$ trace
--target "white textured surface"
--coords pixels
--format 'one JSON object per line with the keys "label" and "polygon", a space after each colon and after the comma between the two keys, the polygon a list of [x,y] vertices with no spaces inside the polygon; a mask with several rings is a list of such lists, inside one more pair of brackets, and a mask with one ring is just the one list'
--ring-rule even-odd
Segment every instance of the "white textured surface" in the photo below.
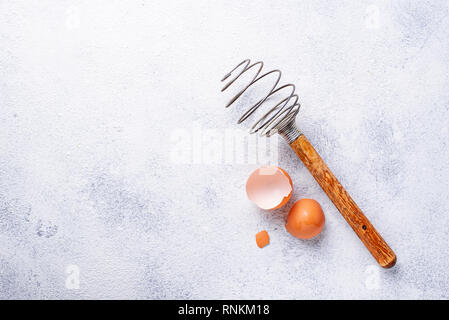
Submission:
{"label": "white textured surface", "polygon": [[[449,1],[260,1],[251,5],[236,1],[163,1],[0,1],[0,298],[285,298],[302,299],[329,298],[449,298],[448,218],[449,144]],[[325,230],[319,238],[306,242],[294,239],[284,229],[285,209],[271,214],[256,209],[244,196],[244,181],[256,165],[183,165],[170,162],[170,136],[173,126],[190,129],[196,124],[204,128],[234,127],[233,116],[223,108],[225,101],[219,90],[221,76],[245,57],[264,60],[268,68],[283,69],[283,80],[296,83],[303,106],[297,123],[397,254],[399,264],[392,270],[377,270],[373,259],[288,146],[280,141],[280,165],[291,174],[296,189],[287,209],[302,196],[320,201],[327,217]],[[80,267],[80,289],[66,289],[66,266],[75,264]],[[268,229],[273,243],[261,250],[255,245],[254,234],[261,229]]]}

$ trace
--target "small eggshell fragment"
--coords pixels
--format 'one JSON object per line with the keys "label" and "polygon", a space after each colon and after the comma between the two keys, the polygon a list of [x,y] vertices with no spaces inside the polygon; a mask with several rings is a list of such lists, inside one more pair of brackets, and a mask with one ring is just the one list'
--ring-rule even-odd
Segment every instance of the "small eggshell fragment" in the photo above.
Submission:
{"label": "small eggshell fragment", "polygon": [[266,230],[265,230],[258,232],[256,235],[256,241],[257,245],[259,248],[263,248],[264,247],[270,243],[269,236]]}
{"label": "small eggshell fragment", "polygon": [[287,203],[291,196],[293,189],[293,185],[290,176],[282,169],[276,166],[264,166],[254,171],[247,180],[246,187],[246,192],[249,199],[262,209],[269,210],[278,209]]}
{"label": "small eggshell fragment", "polygon": [[319,203],[312,199],[301,199],[294,204],[289,213],[287,218],[287,222],[285,226],[288,232],[294,236],[301,239],[310,239],[318,235],[322,230],[324,226],[325,222],[325,217],[321,207]]}

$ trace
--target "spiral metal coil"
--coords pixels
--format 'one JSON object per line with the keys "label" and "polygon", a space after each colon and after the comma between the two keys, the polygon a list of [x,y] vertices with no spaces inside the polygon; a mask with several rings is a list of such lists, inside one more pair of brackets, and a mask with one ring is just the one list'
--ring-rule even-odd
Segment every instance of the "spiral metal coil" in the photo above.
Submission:
{"label": "spiral metal coil", "polygon": [[282,90],[289,92],[288,96],[284,98],[279,102],[275,102],[275,105],[256,122],[250,129],[250,133],[255,133],[259,132],[260,135],[269,137],[276,133],[280,133],[289,140],[285,135],[298,132],[295,125],[295,118],[300,109],[300,105],[298,96],[295,92],[295,86],[292,84],[279,85],[282,74],[280,70],[274,70],[264,73],[262,71],[264,64],[261,60],[252,64],[249,58],[239,64],[223,77],[222,82],[231,77],[236,70],[241,69],[236,76],[229,81],[221,90],[223,92],[229,87],[240,77],[246,72],[252,69],[257,70],[251,81],[228,102],[226,109],[245,93],[247,89],[260,80],[270,75],[275,78],[274,83],[270,91],[264,97],[249,108],[241,117],[237,122],[240,124],[253,114],[260,106],[269,104],[269,98]]}

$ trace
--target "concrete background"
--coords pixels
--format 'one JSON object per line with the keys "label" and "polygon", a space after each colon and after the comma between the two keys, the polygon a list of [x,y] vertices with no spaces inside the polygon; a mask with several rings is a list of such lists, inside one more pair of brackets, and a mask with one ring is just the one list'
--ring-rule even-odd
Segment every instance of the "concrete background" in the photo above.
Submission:
{"label": "concrete background", "polygon": [[[448,299],[449,182],[449,1],[260,1],[252,4],[239,1],[1,1],[0,13],[0,299],[54,298],[207,299],[235,298],[254,299],[350,299]],[[286,143],[279,140],[279,165],[291,175],[295,186],[293,197],[284,209],[265,213],[247,201],[244,189],[247,176],[261,164],[239,163],[177,163],[172,159],[174,127],[189,133],[196,128],[223,130],[236,127],[235,120],[242,110],[225,111],[219,79],[243,58],[264,60],[268,68],[283,69],[283,82],[296,83],[303,107],[296,122],[399,257],[396,268],[382,271]],[[299,241],[284,231],[285,216],[295,201],[305,197],[319,200],[327,217],[325,231],[313,241]],[[263,229],[268,230],[272,243],[264,249],[257,248],[253,235]]]}

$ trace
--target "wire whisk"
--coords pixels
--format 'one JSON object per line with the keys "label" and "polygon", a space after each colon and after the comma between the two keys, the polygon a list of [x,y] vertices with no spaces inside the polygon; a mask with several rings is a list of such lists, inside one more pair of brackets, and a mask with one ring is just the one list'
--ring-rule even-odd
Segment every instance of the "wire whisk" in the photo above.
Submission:
{"label": "wire whisk", "polygon": [[253,114],[257,109],[263,105],[268,105],[269,98],[281,91],[287,91],[288,95],[268,110],[258,121],[254,123],[250,130],[250,133],[258,133],[264,136],[271,136],[276,133],[282,133],[288,127],[293,124],[301,106],[298,102],[299,98],[295,91],[295,85],[289,84],[279,85],[282,74],[280,70],[273,70],[263,73],[264,62],[260,61],[251,64],[250,58],[241,62],[222,78],[222,82],[231,77],[236,70],[241,69],[239,73],[234,77],[222,88],[222,92],[228,88],[239,78],[245,73],[252,69],[256,71],[250,82],[229,101],[226,108],[230,106],[237,100],[252,86],[260,80],[273,74],[274,79],[274,83],[269,92],[261,99],[249,108],[240,118],[237,122],[240,124]]}

